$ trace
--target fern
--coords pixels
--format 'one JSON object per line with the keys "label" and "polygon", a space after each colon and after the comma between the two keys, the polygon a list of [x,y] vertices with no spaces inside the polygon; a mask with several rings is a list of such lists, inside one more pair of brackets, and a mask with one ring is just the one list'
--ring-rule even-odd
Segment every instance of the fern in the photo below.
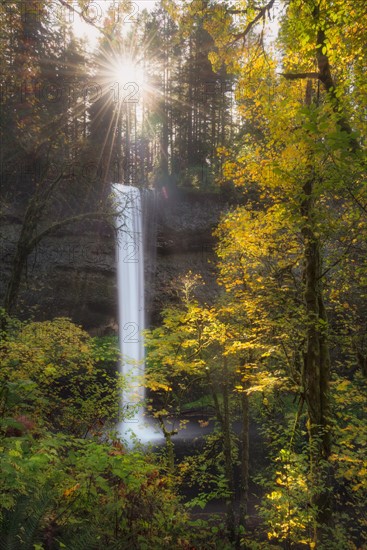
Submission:
{"label": "fern", "polygon": [[2,519],[0,525],[0,550],[33,550],[36,539],[40,533],[40,524],[51,504],[51,498],[45,488],[37,496],[21,496],[18,498],[14,508],[3,513]]}
{"label": "fern", "polygon": [[86,531],[81,533],[76,534],[71,538],[64,541],[61,546],[63,548],[75,550],[99,550],[100,546],[94,535]]}

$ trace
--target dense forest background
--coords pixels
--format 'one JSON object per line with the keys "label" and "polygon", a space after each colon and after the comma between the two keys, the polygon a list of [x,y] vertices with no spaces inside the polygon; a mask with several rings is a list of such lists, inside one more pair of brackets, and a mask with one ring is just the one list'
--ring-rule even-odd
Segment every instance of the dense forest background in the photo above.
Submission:
{"label": "dense forest background", "polygon": [[[367,113],[366,47],[367,11],[363,0],[182,1],[166,0],[148,12],[141,3],[117,2],[60,1],[27,1],[0,3],[1,254],[3,259],[0,358],[0,436],[1,460],[0,548],[48,549],[279,548],[364,549],[367,543],[366,381],[367,373],[366,309],[367,253],[366,131]],[[203,291],[204,275],[191,269],[176,279],[174,299],[167,300],[146,333],[146,410],[156,419],[164,443],[155,449],[144,449],[137,440],[132,447],[115,432],[116,420],[130,416],[118,407],[118,395],[128,382],[116,372],[119,356],[116,336],[90,333],[54,308],[44,310],[27,298],[24,290],[33,285],[31,265],[46,239],[103,231],[114,236],[116,209],[111,193],[111,182],[121,182],[154,192],[161,202],[175,197],[196,196],[204,218],[215,203],[224,207],[210,242],[211,278],[208,291]],[[96,49],[76,36],[72,20],[79,16],[99,34]],[[203,431],[197,440],[182,439],[186,426],[194,423]],[[69,293],[68,277],[61,293]]]}

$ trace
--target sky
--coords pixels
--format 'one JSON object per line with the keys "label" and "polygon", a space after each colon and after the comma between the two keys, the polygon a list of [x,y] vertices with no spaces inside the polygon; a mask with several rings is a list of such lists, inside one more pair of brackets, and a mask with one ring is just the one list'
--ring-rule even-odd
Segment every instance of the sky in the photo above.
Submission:
{"label": "sky", "polygon": [[[124,24],[128,27],[135,21],[140,12],[144,9],[151,11],[154,7],[156,3],[156,0],[132,0],[130,11],[122,14],[119,12],[118,7],[119,2],[116,0],[97,0],[89,2],[89,9],[86,14],[95,24],[102,27],[104,17],[110,4],[115,7],[113,12],[115,17],[123,17]],[[89,24],[82,18],[74,13],[73,20],[73,26],[76,36],[87,39],[91,48],[95,48],[99,36],[99,32],[94,26]]]}
{"label": "sky", "polygon": [[[127,30],[130,25],[134,22],[143,9],[147,9],[149,11],[153,10],[158,0],[131,0],[131,7],[130,12],[120,13],[118,8],[119,0],[91,0],[89,4],[86,14],[97,26],[102,26],[104,17],[109,6],[113,5],[115,8],[113,12],[116,17],[122,17]],[[82,18],[76,14],[69,16],[73,18],[73,24],[75,35],[81,38],[86,38],[92,50],[97,44],[99,32],[94,26],[89,24]],[[271,41],[275,38],[278,30],[278,25],[277,16],[281,10],[281,0],[276,0],[269,19],[267,21],[268,34],[267,39]]]}

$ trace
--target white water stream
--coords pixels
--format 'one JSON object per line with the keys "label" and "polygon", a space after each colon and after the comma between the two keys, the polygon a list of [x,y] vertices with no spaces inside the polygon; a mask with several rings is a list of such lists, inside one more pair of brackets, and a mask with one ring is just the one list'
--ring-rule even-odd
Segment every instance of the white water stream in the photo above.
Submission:
{"label": "white water stream", "polygon": [[145,396],[144,381],[144,344],[142,332],[145,327],[144,284],[144,257],[141,195],[139,188],[118,184],[113,184],[114,193],[116,197],[118,215],[116,220],[117,234],[117,265],[119,320],[119,335],[120,349],[122,358],[120,368],[128,386],[121,396],[121,405],[124,415],[124,419],[118,427],[121,437],[128,438],[133,434],[143,443],[151,442],[162,437],[144,417],[144,400]]}

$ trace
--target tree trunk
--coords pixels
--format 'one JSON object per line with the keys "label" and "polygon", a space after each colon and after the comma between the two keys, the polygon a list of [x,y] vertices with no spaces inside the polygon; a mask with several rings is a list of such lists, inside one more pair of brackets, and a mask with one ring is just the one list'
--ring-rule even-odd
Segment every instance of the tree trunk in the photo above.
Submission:
{"label": "tree trunk", "polygon": [[6,313],[10,315],[13,311],[17,303],[21,281],[22,275],[27,261],[28,255],[28,250],[26,246],[22,243],[18,242],[16,253],[13,262],[11,274],[8,284],[4,300],[4,308]]}
{"label": "tree trunk", "polygon": [[234,542],[236,538],[236,522],[234,506],[235,494],[235,489],[234,477],[230,428],[229,405],[229,399],[227,382],[228,376],[226,361],[225,360],[223,374],[224,382],[222,386],[223,400],[223,412],[222,412],[217,394],[215,391],[210,375],[209,371],[206,371],[208,381],[214,403],[217,419],[221,427],[223,438],[224,467],[228,490],[230,495],[226,505],[227,513],[227,527],[228,535],[231,541]]}
{"label": "tree trunk", "polygon": [[223,423],[222,427],[223,431],[223,449],[225,464],[225,473],[227,480],[229,493],[230,493],[227,503],[227,527],[229,538],[233,543],[236,539],[236,533],[235,502],[235,490],[234,475],[232,451],[231,434],[231,428],[229,404],[227,359],[225,357],[224,362],[224,370],[223,375],[224,379],[223,388]]}
{"label": "tree trunk", "polygon": [[167,430],[164,422],[163,415],[159,415],[157,416],[159,424],[164,436],[166,444],[167,456],[167,468],[168,474],[173,476],[175,467],[175,458],[174,445],[172,439],[172,437],[178,433],[177,430]]}
{"label": "tree trunk", "polygon": [[323,293],[321,280],[322,266],[321,252],[319,239],[314,230],[314,204],[313,193],[314,181],[311,177],[303,187],[305,198],[302,204],[301,211],[304,221],[302,233],[305,241],[304,260],[305,301],[307,321],[307,333],[303,383],[308,412],[308,426],[310,443],[311,473],[314,494],[313,503],[317,509],[316,524],[313,536],[315,544],[319,542],[323,536],[327,527],[331,525],[330,478],[330,468],[328,462],[330,454],[330,420],[329,415],[330,401],[329,390],[330,362],[327,338],[327,318],[323,300]]}
{"label": "tree trunk", "polygon": [[15,254],[12,265],[11,273],[4,300],[4,308],[7,313],[11,314],[16,305],[18,298],[22,276],[27,260],[32,248],[30,244],[34,236],[39,222],[45,206],[42,202],[36,190],[36,195],[34,195],[30,201],[25,214],[21,231],[19,237]]}
{"label": "tree trunk", "polygon": [[[240,491],[240,524],[245,527],[247,514],[248,498],[249,466],[249,399],[248,394],[244,391],[241,395],[242,432],[241,443],[242,445]],[[245,390],[250,386],[246,381],[243,385]]]}

